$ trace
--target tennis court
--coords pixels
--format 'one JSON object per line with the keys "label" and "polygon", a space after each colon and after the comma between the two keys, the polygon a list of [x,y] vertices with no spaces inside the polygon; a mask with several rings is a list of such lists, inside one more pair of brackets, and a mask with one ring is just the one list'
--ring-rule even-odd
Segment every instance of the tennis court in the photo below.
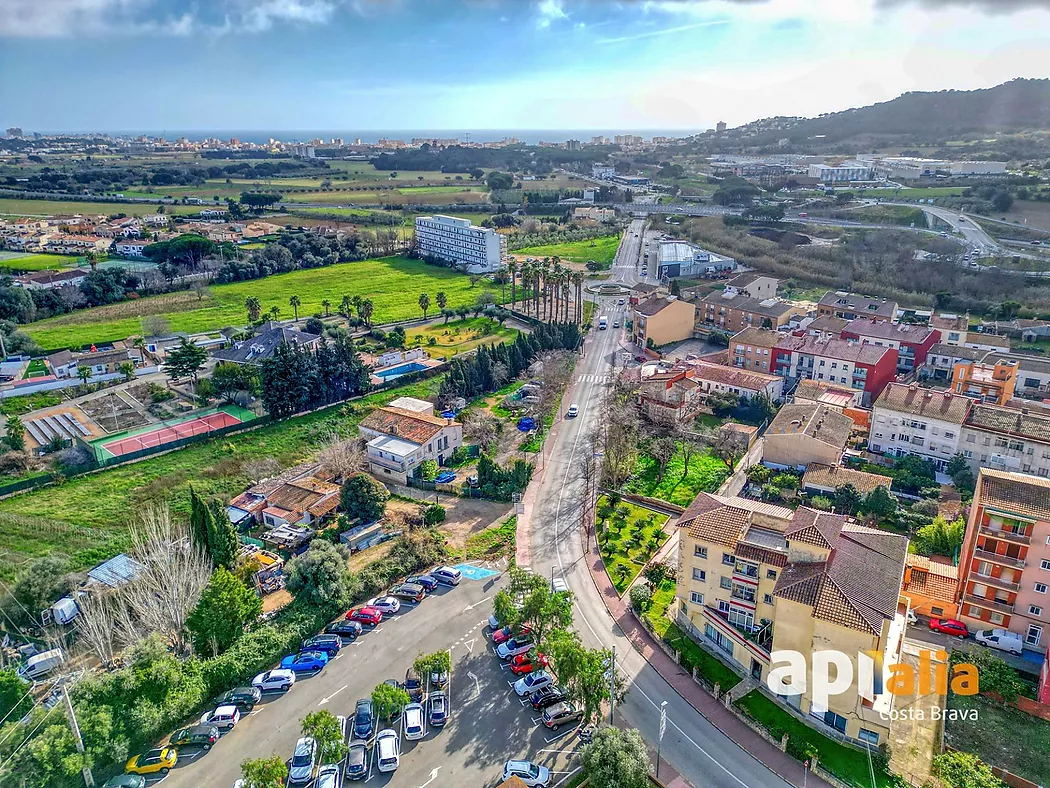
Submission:
{"label": "tennis court", "polygon": [[111,456],[120,456],[209,432],[241,423],[246,420],[223,410],[161,427],[106,442],[95,442],[103,452]]}

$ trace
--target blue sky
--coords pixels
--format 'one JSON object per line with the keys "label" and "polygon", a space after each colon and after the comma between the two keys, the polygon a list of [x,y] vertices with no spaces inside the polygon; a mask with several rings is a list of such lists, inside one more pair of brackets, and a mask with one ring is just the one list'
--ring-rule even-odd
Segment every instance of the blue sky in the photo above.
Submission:
{"label": "blue sky", "polygon": [[905,91],[987,87],[1018,76],[1050,77],[1050,0],[0,0],[0,126],[19,125],[27,130],[202,129],[230,130],[511,129],[704,129],[723,119],[733,125],[773,114],[810,115],[887,100]]}

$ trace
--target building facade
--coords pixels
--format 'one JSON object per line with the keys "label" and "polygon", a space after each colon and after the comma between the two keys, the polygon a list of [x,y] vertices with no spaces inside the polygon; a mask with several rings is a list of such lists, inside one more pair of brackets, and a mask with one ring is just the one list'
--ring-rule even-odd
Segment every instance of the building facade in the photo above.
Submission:
{"label": "building facade", "polygon": [[772,374],[775,356],[773,350],[784,337],[779,333],[770,329],[764,329],[757,327],[750,327],[739,332],[730,339],[729,354],[729,363],[736,367],[765,374]]}
{"label": "building facade", "polygon": [[492,273],[500,269],[506,256],[506,238],[492,229],[475,226],[467,219],[438,215],[426,217],[417,217],[415,221],[416,244],[419,255],[435,257],[450,261],[471,273]]}
{"label": "building facade", "polygon": [[972,398],[982,402],[1005,405],[1014,397],[1019,369],[1018,362],[1011,360],[999,360],[991,364],[977,363],[970,361],[960,361],[955,363],[951,382],[952,390],[958,394]]}
{"label": "building facade", "polygon": [[840,336],[844,339],[882,347],[892,347],[898,351],[897,371],[904,374],[909,374],[925,363],[928,352],[940,339],[940,332],[927,326],[893,323],[889,321],[872,318],[861,318],[852,321],[844,328]]}
{"label": "building facade", "polygon": [[895,348],[853,343],[840,339],[823,339],[809,336],[799,337],[784,337],[774,349],[773,373],[787,378],[810,379],[843,385],[862,392],[862,404],[867,407],[896,376],[898,352]]}
{"label": "building facade", "polygon": [[973,401],[951,392],[924,388],[914,384],[889,383],[874,404],[869,439],[869,451],[891,457],[901,457],[914,454],[932,461],[938,470],[944,471],[949,461],[960,449],[964,422]]}
{"label": "building facade", "polygon": [[897,303],[883,298],[879,298],[860,295],[844,291],[829,291],[819,301],[817,307],[818,315],[829,315],[848,320],[854,320],[858,318],[865,317],[891,321],[896,319]]}
{"label": "building facade", "polygon": [[673,342],[692,338],[694,329],[696,309],[693,304],[671,295],[651,295],[633,308],[632,315],[632,337],[635,344],[643,348],[651,345],[657,347]]}
{"label": "building facade", "polygon": [[773,467],[803,470],[814,463],[838,467],[854,426],[853,420],[835,409],[810,402],[796,402],[783,406],[769,425],[763,439],[763,463]]}
{"label": "building facade", "polygon": [[722,291],[714,291],[703,298],[699,305],[700,313],[699,318],[702,323],[725,331],[738,332],[751,327],[778,329],[784,327],[793,319],[805,314],[805,310],[795,304],[772,297],[764,299],[756,299],[736,290],[727,289]]}
{"label": "building facade", "polygon": [[425,461],[432,460],[442,465],[462,443],[462,425],[454,420],[434,416],[433,403],[402,396],[385,407],[378,408],[362,420],[357,431],[366,442],[366,460],[372,473],[381,480],[405,484]]}
{"label": "building facade", "polygon": [[1050,477],[1050,413],[1036,408],[1014,408],[985,403],[973,403],[962,427],[961,450],[976,475],[982,468],[1031,474],[1044,478]]}

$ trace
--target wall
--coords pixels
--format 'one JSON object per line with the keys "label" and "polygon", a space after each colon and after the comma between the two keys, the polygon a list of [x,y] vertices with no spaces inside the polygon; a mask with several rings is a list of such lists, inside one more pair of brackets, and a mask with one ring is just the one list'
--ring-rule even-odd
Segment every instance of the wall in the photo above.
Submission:
{"label": "wall", "polygon": [[786,434],[771,434],[767,432],[764,438],[763,462],[786,467],[807,466],[813,462],[837,467],[841,450],[816,440],[802,433]]}
{"label": "wall", "polygon": [[[6,398],[31,394],[43,391],[58,390],[83,385],[79,379],[74,377],[70,379],[59,379],[37,384],[26,385],[0,390],[0,398]],[[123,373],[115,372],[95,376],[89,379],[88,384],[93,384],[103,382],[109,382],[123,379]],[[136,368],[135,376],[140,377],[161,371],[159,366]]]}

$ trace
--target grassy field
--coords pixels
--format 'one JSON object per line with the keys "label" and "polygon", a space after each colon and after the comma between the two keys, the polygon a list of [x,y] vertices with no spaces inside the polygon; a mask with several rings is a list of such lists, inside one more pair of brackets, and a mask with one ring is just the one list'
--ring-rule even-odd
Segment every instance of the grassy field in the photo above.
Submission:
{"label": "grassy field", "polygon": [[669,517],[623,501],[614,508],[606,496],[600,496],[597,503],[597,538],[600,551],[611,581],[622,596],[637,575],[667,537],[662,529]]}
{"label": "grassy field", "polygon": [[1013,708],[1007,707],[981,696],[963,696],[951,694],[948,706],[953,709],[976,709],[979,722],[950,720],[946,724],[946,742],[956,749],[977,754],[982,761],[994,766],[999,766],[1031,781],[1045,782],[1050,772],[1050,722],[1032,716]]}
{"label": "grassy field", "polygon": [[[272,276],[258,280],[211,286],[201,301],[193,292],[178,292],[84,310],[27,325],[25,329],[42,347],[49,350],[114,340],[141,333],[141,319],[149,315],[164,315],[174,331],[199,332],[246,324],[247,319],[244,304],[248,296],[260,299],[264,313],[276,304],[285,320],[293,315],[287,300],[293,295],[301,297],[300,318],[323,310],[321,302],[327,299],[337,306],[343,295],[368,297],[374,301],[374,323],[380,323],[422,316],[417,301],[420,293],[429,292],[433,303],[437,290],[445,291],[450,306],[471,305],[487,285],[481,283],[471,288],[469,277],[450,270],[399,257],[348,263]],[[498,289],[492,284],[493,291],[499,296]]]}
{"label": "grassy field", "polygon": [[[432,354],[450,357],[483,345],[488,345],[514,339],[518,333],[517,329],[501,326],[491,318],[481,317],[453,321],[406,330],[406,345],[410,346],[420,344],[429,350]],[[429,343],[431,338],[435,340],[433,344]],[[431,299],[433,303],[433,293]]]}
{"label": "grassy field", "polygon": [[464,191],[472,191],[483,193],[488,191],[485,187],[473,186],[447,185],[449,186],[411,186],[401,187],[397,190],[403,194],[407,195],[428,194],[452,194]]}
{"label": "grassy field", "polygon": [[188,514],[190,484],[201,493],[227,499],[240,492],[251,481],[244,465],[252,460],[273,457],[285,468],[312,457],[332,436],[349,437],[356,434],[357,423],[374,408],[399,396],[434,397],[442,379],[438,377],[423,382],[386,390],[348,404],[269,425],[237,435],[191,446],[143,461],[75,478],[0,501],[0,577],[10,579],[22,561],[55,552],[70,557],[71,569],[84,569],[128,547],[127,527],[142,507],[153,501],[166,502],[180,520]]}
{"label": "grassy field", "polygon": [[437,186],[371,191],[332,191],[285,194],[283,203],[380,204],[424,204],[428,203],[443,204],[459,200],[469,203],[479,203],[488,201],[488,193],[472,189],[469,187]]}
{"label": "grassy field", "polygon": [[[34,200],[2,198],[0,202],[0,215],[17,216],[45,216],[78,213],[88,215],[103,215],[110,216],[121,213],[130,216],[136,216],[156,213],[159,205],[147,203],[133,203],[72,201]],[[186,214],[198,213],[203,207],[186,205],[164,205],[165,213]]]}
{"label": "grassy field", "polygon": [[82,258],[75,256],[48,254],[16,254],[0,253],[0,268],[8,272],[35,271],[53,269],[63,269],[75,267]]}
{"label": "grassy field", "polygon": [[513,254],[534,257],[557,257],[571,262],[586,263],[593,260],[605,267],[609,266],[613,261],[620,242],[620,235],[616,234],[589,240],[569,242],[558,244],[522,248],[514,251]]}
{"label": "grassy field", "polygon": [[715,492],[730,473],[724,462],[706,452],[696,452],[690,457],[688,475],[685,469],[685,459],[679,442],[677,452],[668,463],[662,478],[659,478],[659,466],[651,456],[643,452],[639,454],[634,474],[625,486],[623,491],[655,498],[682,506],[688,506],[700,491]]}
{"label": "grassy field", "polygon": [[965,187],[929,187],[927,188],[904,188],[900,189],[886,188],[855,190],[856,196],[875,198],[890,198],[902,200],[909,200],[926,199],[961,195]]}

